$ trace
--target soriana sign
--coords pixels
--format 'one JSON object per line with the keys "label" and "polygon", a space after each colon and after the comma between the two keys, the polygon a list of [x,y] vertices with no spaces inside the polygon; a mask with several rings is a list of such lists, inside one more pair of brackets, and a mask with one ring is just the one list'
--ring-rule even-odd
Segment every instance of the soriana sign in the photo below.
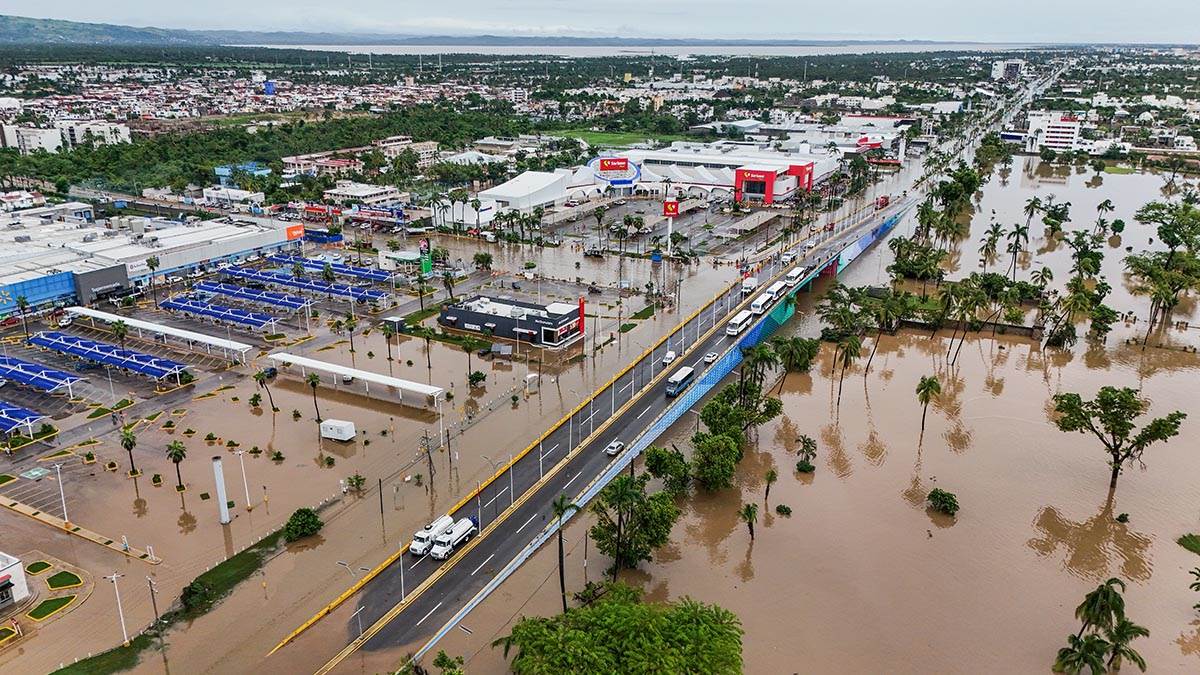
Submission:
{"label": "soriana sign", "polygon": [[289,225],[286,230],[287,241],[290,241],[303,238],[305,233],[304,226],[302,225]]}
{"label": "soriana sign", "polygon": [[668,217],[674,217],[679,215],[679,201],[670,200],[670,201],[663,201],[663,216]]}
{"label": "soriana sign", "polygon": [[629,167],[629,160],[626,158],[601,158],[599,162],[599,170],[602,172],[614,172],[627,171]]}

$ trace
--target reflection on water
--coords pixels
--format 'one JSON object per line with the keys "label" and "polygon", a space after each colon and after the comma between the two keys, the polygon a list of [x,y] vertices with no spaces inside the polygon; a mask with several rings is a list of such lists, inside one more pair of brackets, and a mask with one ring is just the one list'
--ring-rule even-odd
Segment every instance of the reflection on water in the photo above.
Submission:
{"label": "reflection on water", "polygon": [[[1111,491],[1099,513],[1082,522],[1071,521],[1054,507],[1045,507],[1037,514],[1033,526],[1041,533],[1040,537],[1029,540],[1028,546],[1044,556],[1055,554],[1061,545],[1064,549],[1063,567],[1072,574],[1091,581],[1099,580],[1116,575],[1135,581],[1144,581],[1150,578],[1152,566],[1147,553],[1152,540],[1148,537],[1131,530],[1127,523],[1118,522],[1113,511],[1113,495]],[[1114,563],[1119,563],[1119,570],[1113,568]]]}

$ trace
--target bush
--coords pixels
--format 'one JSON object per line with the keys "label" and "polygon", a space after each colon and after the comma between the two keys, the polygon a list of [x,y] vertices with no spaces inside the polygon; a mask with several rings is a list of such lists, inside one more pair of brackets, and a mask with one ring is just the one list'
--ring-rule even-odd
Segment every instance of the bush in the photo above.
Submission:
{"label": "bush", "polygon": [[286,540],[290,542],[314,535],[322,529],[323,523],[315,510],[305,507],[296,510],[289,518],[284,527],[284,535]]}
{"label": "bush", "polygon": [[796,471],[800,473],[812,473],[815,471],[815,467],[812,463],[807,460],[800,460],[796,465]]}
{"label": "bush", "polygon": [[270,457],[272,461],[281,462],[285,460],[284,454],[281,451],[277,450],[273,451]]}
{"label": "bush", "polygon": [[936,510],[947,515],[954,516],[959,509],[959,505],[954,494],[943,490],[939,488],[935,488],[928,494],[927,499],[931,507]]}
{"label": "bush", "polygon": [[468,378],[468,382],[471,387],[477,386],[486,380],[487,378],[486,374],[477,370],[470,373]]}
{"label": "bush", "polygon": [[215,600],[212,589],[202,581],[194,580],[183,588],[180,599],[185,611],[192,612],[202,611],[208,608]]}
{"label": "bush", "polygon": [[775,510],[778,515],[786,517],[790,517],[792,513],[791,507],[781,504],[776,506]]}

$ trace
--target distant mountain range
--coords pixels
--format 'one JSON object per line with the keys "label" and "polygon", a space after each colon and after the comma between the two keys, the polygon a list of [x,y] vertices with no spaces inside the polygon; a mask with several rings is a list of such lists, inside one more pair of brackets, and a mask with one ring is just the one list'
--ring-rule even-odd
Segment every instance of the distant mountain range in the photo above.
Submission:
{"label": "distant mountain range", "polygon": [[940,44],[936,41],[902,40],[773,40],[642,38],[602,37],[481,35],[422,35],[280,31],[192,30],[141,27],[0,15],[0,44],[175,45],[181,46],[250,45],[319,45],[342,46],[385,45],[539,46],[548,47],[579,46],[630,46],[653,47],[682,46],[814,46],[872,44]]}

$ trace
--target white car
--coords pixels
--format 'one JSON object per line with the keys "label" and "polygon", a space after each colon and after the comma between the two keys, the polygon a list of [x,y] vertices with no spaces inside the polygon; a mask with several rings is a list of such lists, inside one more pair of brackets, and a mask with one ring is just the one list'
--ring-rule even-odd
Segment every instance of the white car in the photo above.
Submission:
{"label": "white car", "polygon": [[73,317],[69,316],[64,316],[57,321],[57,327],[62,328],[66,328],[72,325],[73,321]]}
{"label": "white car", "polygon": [[204,272],[198,269],[196,269],[187,273],[186,277],[190,279],[195,279],[200,278],[204,276]]}
{"label": "white car", "polygon": [[715,362],[719,358],[719,354],[716,352],[709,352],[705,354],[705,355],[703,360],[705,364],[711,364]]}
{"label": "white car", "polygon": [[167,284],[172,284],[181,283],[184,279],[176,275],[171,275],[166,277]]}
{"label": "white car", "polygon": [[218,270],[224,270],[229,269],[232,265],[228,262],[221,262],[216,265]]}
{"label": "white car", "polygon": [[605,450],[605,454],[609,456],[616,456],[624,449],[625,445],[622,441],[615,440],[606,446]]}
{"label": "white car", "polygon": [[816,243],[811,241],[809,241],[804,244],[805,249],[810,251],[816,247]]}
{"label": "white car", "polygon": [[249,263],[257,262],[261,260],[261,257],[258,255],[251,255],[244,260]]}
{"label": "white car", "polygon": [[661,363],[664,366],[668,366],[676,360],[677,356],[676,352],[672,350],[668,350],[664,355]]}
{"label": "white car", "polygon": [[627,200],[623,199],[619,199],[615,201],[614,200],[614,204],[618,206],[622,206],[628,204]]}
{"label": "white car", "polygon": [[796,255],[794,251],[787,251],[782,254],[781,259],[783,264],[789,264],[795,260],[795,255]]}

